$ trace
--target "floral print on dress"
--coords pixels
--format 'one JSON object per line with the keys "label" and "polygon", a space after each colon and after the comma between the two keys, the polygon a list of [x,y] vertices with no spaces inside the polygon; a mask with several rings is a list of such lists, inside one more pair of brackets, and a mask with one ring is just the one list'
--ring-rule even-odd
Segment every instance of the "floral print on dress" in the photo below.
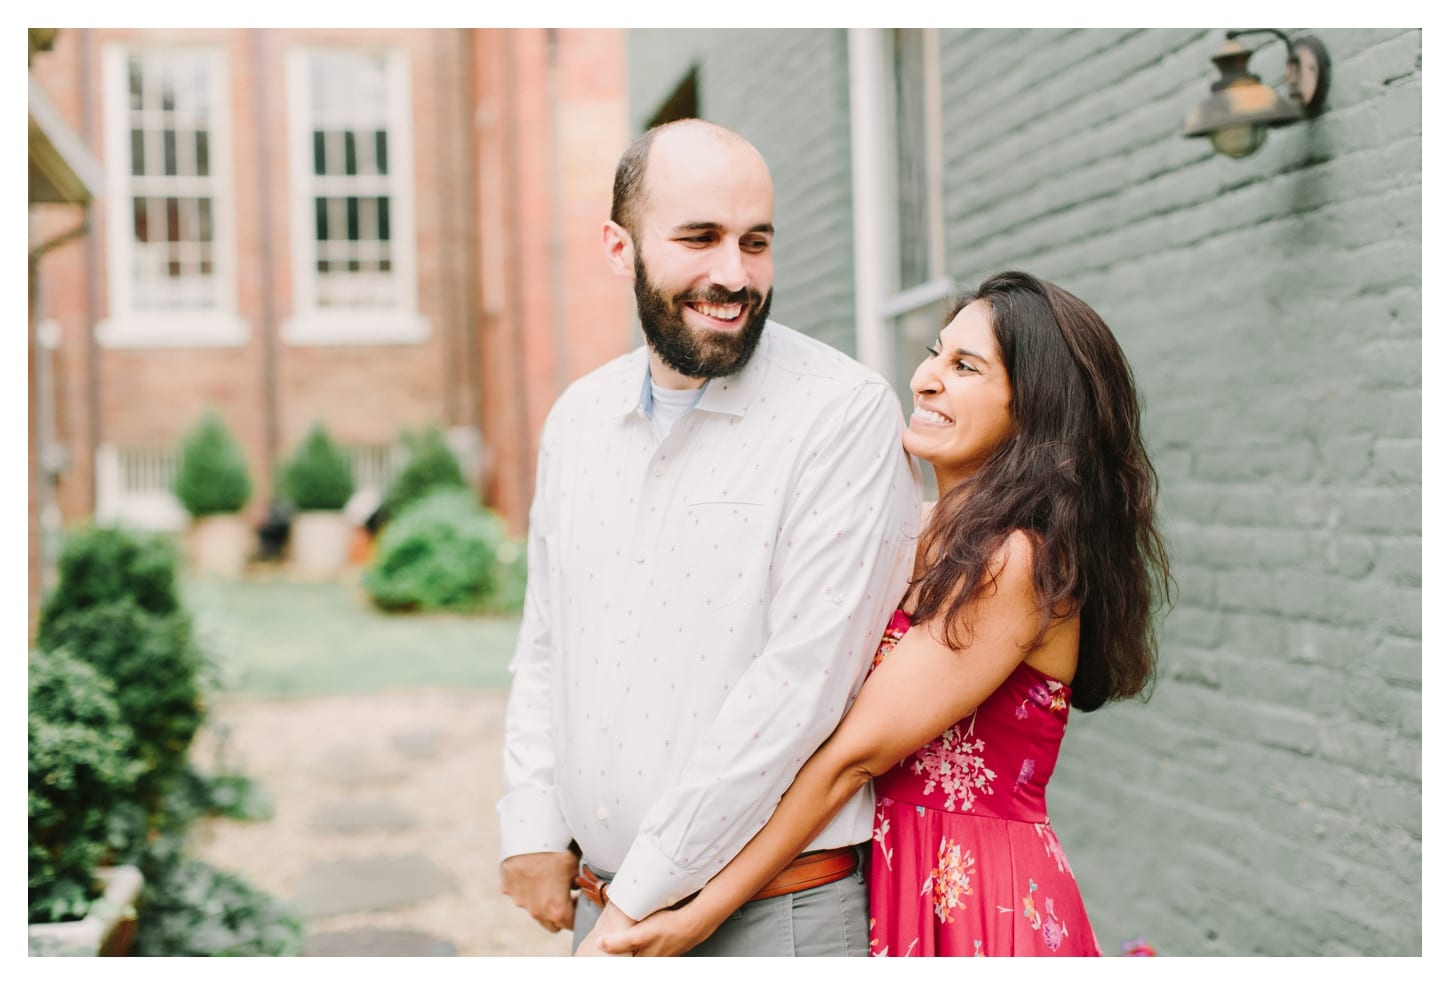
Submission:
{"label": "floral print on dress", "polygon": [[976,862],[969,850],[964,850],[962,846],[943,837],[938,849],[936,866],[932,869],[921,889],[920,895],[930,894],[937,920],[941,923],[951,923],[953,919],[952,910],[965,908],[964,898],[973,894],[971,878],[975,873]]}
{"label": "floral print on dress", "polygon": [[945,798],[945,809],[971,811],[978,792],[992,793],[991,781],[996,778],[996,772],[988,767],[981,753],[986,749],[984,741],[973,737],[974,718],[969,720],[964,731],[959,723],[949,728],[938,738],[914,755],[910,768],[914,774],[926,777],[922,793],[931,795],[939,786]]}
{"label": "floral print on dress", "polygon": [[880,847],[880,857],[883,858],[887,869],[891,867],[892,850],[889,846],[887,839],[890,831],[890,821],[886,814],[886,809],[891,803],[887,799],[884,803],[878,804],[876,814],[876,824],[873,831],[873,842]]}
{"label": "floral print on dress", "polygon": [[1072,875],[1072,871],[1059,840],[1052,829],[1048,820],[1040,823],[1034,824],[1034,828],[1042,841],[1049,857],[1055,862],[1058,872]]}
{"label": "floral print on dress", "polygon": [[1064,686],[1056,680],[1045,679],[1029,688],[1028,695],[1033,702],[1050,711],[1057,711],[1066,709],[1068,704]]}
{"label": "floral print on dress", "polygon": [[[868,881],[871,920],[870,954],[886,956],[1084,956],[1101,954],[1076,883],[1048,819],[1046,792],[1056,765],[1069,713],[1071,688],[1023,662],[974,711],[873,781],[876,797]],[[899,642],[910,625],[910,616],[898,610],[879,647],[877,663]]]}

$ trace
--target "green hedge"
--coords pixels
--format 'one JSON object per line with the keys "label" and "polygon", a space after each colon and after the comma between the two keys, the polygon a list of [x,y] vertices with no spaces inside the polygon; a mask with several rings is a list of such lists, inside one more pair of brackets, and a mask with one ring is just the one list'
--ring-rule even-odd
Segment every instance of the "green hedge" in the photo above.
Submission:
{"label": "green hedge", "polygon": [[498,514],[479,505],[470,492],[445,488],[425,496],[389,522],[379,539],[375,563],[364,573],[363,584],[375,605],[386,611],[438,610],[471,611],[509,611],[521,604],[519,545],[509,540]]}
{"label": "green hedge", "polygon": [[215,412],[209,410],[183,439],[173,491],[190,515],[197,516],[239,512],[250,500],[252,487],[245,456],[223,421]]}

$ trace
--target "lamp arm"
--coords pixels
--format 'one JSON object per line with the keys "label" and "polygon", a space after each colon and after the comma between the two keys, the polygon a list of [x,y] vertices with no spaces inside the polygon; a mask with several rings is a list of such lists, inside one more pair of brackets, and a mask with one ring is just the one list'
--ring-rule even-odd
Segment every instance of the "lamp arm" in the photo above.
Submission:
{"label": "lamp arm", "polygon": [[1288,54],[1287,59],[1288,63],[1297,64],[1299,60],[1291,40],[1285,32],[1277,29],[1261,28],[1259,29],[1231,29],[1226,32],[1226,38],[1233,39],[1244,35],[1266,33],[1274,34],[1284,43]]}

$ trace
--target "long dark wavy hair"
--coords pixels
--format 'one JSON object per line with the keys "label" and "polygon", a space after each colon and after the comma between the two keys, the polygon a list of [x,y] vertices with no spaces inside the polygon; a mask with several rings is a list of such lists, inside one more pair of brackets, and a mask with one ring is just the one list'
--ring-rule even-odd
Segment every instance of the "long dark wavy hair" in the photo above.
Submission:
{"label": "long dark wavy hair", "polygon": [[1081,614],[1079,661],[1071,686],[1072,706],[1084,711],[1148,691],[1155,676],[1157,647],[1153,618],[1159,604],[1170,604],[1173,587],[1166,547],[1154,518],[1158,481],[1140,433],[1140,405],[1132,373],[1110,329],[1086,303],[1061,288],[1022,272],[1000,272],[957,300],[946,322],[978,298],[988,303],[996,339],[1011,386],[1011,433],[976,473],[943,493],[923,534],[924,573],[912,583],[915,622],[943,617],[948,644],[958,649],[971,628],[964,618],[969,605],[993,583],[990,561],[1015,530],[1027,531],[1034,543],[1033,581],[1041,617],[1038,633],[1026,649],[1039,647],[1054,621]]}

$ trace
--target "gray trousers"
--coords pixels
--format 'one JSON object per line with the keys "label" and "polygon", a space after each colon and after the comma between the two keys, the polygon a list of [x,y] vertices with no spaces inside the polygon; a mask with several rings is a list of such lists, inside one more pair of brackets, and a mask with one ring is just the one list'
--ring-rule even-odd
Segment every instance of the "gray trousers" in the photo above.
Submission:
{"label": "gray trousers", "polygon": [[[815,888],[745,904],[723,922],[712,936],[683,956],[691,957],[766,956],[867,956],[869,948],[868,906],[863,864],[855,874]],[[593,927],[601,911],[590,899],[579,895],[573,930],[575,950]],[[591,866],[591,871],[606,881],[613,876]]]}

